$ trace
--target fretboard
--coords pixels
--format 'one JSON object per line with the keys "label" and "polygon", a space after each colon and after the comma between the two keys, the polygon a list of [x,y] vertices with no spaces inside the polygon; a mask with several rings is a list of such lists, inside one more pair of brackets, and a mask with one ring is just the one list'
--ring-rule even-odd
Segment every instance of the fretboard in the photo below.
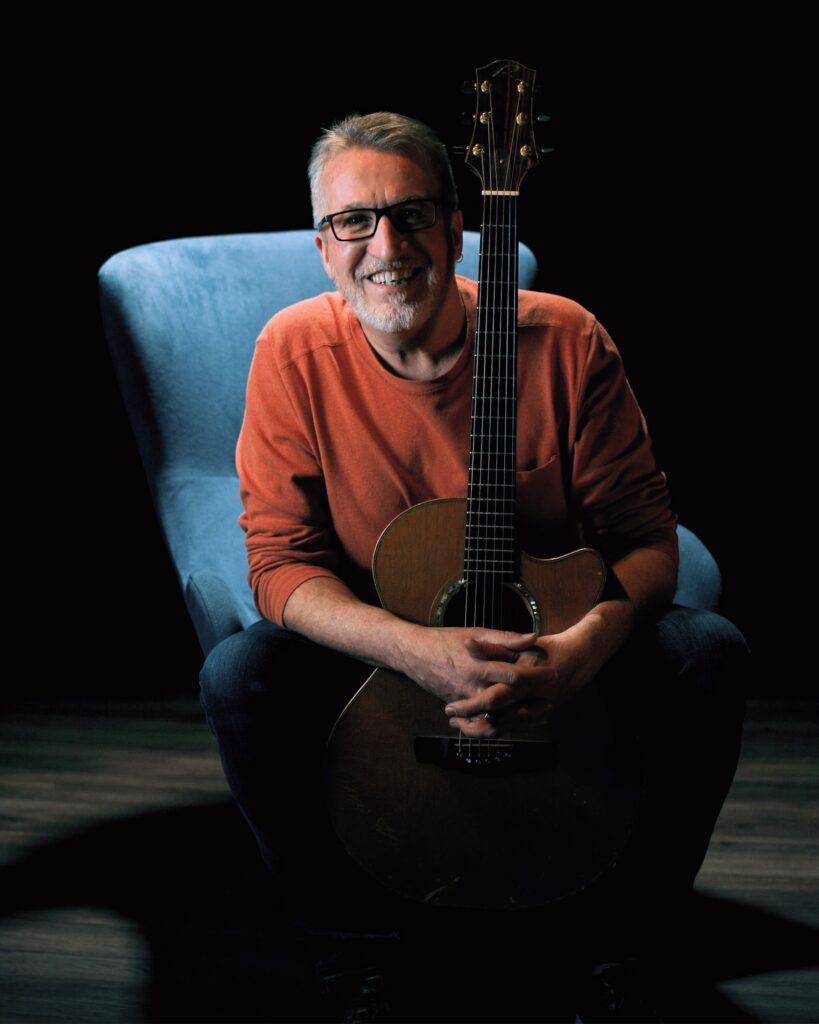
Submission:
{"label": "fretboard", "polygon": [[467,624],[496,628],[493,596],[501,583],[515,579],[516,555],[515,520],[516,404],[516,360],[518,284],[517,195],[484,195],[474,357],[474,371],[465,538],[465,575],[468,599]]}

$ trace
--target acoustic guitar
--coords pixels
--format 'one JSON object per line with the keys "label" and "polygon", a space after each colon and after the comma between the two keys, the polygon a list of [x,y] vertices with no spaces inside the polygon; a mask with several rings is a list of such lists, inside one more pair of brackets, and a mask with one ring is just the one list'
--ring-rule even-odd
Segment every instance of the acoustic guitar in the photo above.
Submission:
{"label": "acoustic guitar", "polygon": [[[448,727],[441,701],[401,674],[377,669],[341,713],[327,744],[330,820],[347,851],[366,871],[395,892],[418,901],[456,907],[519,908],[543,905],[583,889],[614,862],[632,830],[639,793],[634,781],[613,756],[606,705],[592,684],[532,733],[473,740]],[[477,69],[475,125],[466,158],[482,181],[483,208],[467,497],[427,501],[402,513],[383,531],[374,553],[373,574],[382,605],[413,623],[501,628],[547,636],[577,623],[600,598],[606,570],[601,555],[588,547],[553,559],[537,559],[517,551],[515,540],[516,368],[518,277],[517,200],[522,178],[537,161],[531,113],[535,73],[512,61],[498,61]]]}

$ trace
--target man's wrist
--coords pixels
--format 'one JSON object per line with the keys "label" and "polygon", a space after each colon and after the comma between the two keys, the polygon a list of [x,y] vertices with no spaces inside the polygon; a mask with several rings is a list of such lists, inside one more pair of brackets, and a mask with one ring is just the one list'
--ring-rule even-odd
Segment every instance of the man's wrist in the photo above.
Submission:
{"label": "man's wrist", "polygon": [[623,645],[632,633],[638,621],[637,611],[633,603],[628,599],[604,601],[593,607],[573,629],[582,637],[592,654],[595,664],[595,671],[599,670]]}

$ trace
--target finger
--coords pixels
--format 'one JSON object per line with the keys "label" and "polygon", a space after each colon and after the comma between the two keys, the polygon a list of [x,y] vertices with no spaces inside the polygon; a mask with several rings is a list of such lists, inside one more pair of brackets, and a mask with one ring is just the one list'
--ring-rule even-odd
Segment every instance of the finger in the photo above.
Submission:
{"label": "finger", "polygon": [[533,646],[537,639],[537,634],[533,632],[522,634],[511,631],[489,630],[484,633],[467,639],[482,644],[489,644],[495,646],[500,646],[508,650],[519,651]]}
{"label": "finger", "polygon": [[448,717],[459,717],[470,718],[489,713],[489,714],[497,712],[520,699],[519,695],[513,694],[509,687],[498,684],[490,687],[473,696],[448,703],[443,710]]}
{"label": "finger", "polygon": [[471,656],[485,660],[494,660],[506,662],[515,662],[521,653],[513,650],[508,647],[493,642],[481,640],[469,637],[466,641],[466,647]]}
{"label": "finger", "polygon": [[498,732],[498,727],[496,723],[481,716],[477,718],[459,717],[451,718],[448,723],[451,727],[460,729],[464,734],[470,738],[486,739],[494,737]]}
{"label": "finger", "polygon": [[518,663],[525,663],[535,664],[544,662],[548,660],[550,656],[548,651],[537,645],[517,653],[516,656]]}
{"label": "finger", "polygon": [[477,682],[488,688],[498,683],[517,690],[517,700],[544,687],[554,685],[558,679],[558,669],[539,659],[528,659],[523,656],[513,664],[506,662],[487,662],[481,668]]}

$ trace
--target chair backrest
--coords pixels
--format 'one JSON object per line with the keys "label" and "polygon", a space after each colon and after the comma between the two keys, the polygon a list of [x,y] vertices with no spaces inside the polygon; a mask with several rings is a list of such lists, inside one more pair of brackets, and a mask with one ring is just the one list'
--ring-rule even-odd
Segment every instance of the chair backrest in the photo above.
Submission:
{"label": "chair backrest", "polygon": [[[256,339],[267,320],[281,308],[331,288],[314,243],[314,230],[176,239],[139,246],[114,255],[100,268],[99,277],[103,321],[116,373],[144,465],[156,509],[203,650],[258,618],[247,582],[247,567],[242,534],[236,522],[241,510],[234,464],[235,447],[243,416],[246,381]],[[477,278],[479,235],[467,231],[460,273]],[[528,247],[520,245],[520,286],[532,287],[536,271],[536,261]]]}

